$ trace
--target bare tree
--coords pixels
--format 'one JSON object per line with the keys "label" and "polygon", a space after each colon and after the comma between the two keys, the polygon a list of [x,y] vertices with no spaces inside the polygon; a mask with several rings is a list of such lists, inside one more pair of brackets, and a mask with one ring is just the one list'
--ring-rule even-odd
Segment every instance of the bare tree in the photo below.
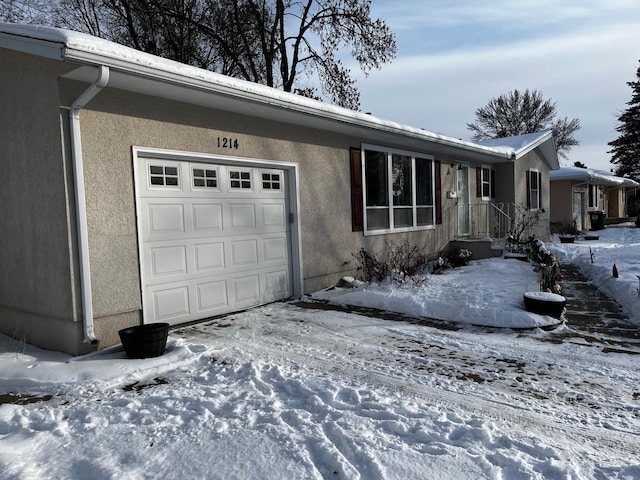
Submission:
{"label": "bare tree", "polygon": [[573,135],[580,127],[580,121],[576,119],[569,120],[567,117],[556,120],[557,103],[549,99],[544,99],[542,93],[537,90],[530,91],[527,89],[523,94],[517,89],[490,100],[486,106],[479,108],[475,111],[476,122],[467,124],[468,129],[473,132],[473,140],[513,136],[552,129],[556,149],[559,156],[567,159],[567,154],[571,147],[580,144]]}
{"label": "bare tree", "polygon": [[359,92],[344,61],[346,49],[365,74],[393,60],[396,50],[395,37],[384,21],[371,16],[371,0],[59,0],[56,18],[58,24],[125,44],[137,49],[232,76],[312,97],[319,98],[321,93],[335,103],[353,109],[359,109]]}
{"label": "bare tree", "polygon": [[39,24],[47,24],[48,20],[51,16],[51,1],[47,0],[2,0],[0,3],[0,21],[14,23]]}

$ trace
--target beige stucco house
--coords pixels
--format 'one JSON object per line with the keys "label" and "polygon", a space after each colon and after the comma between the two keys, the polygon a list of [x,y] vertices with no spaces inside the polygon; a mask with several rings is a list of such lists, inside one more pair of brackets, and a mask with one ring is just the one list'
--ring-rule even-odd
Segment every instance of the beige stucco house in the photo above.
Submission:
{"label": "beige stucco house", "polygon": [[[378,249],[388,240],[408,240],[432,254],[447,248],[452,239],[485,236],[492,228],[491,213],[515,201],[546,213],[549,205],[549,170],[559,167],[550,133],[496,140],[481,146],[162,59],[80,33],[41,27],[0,24],[0,160],[6,183],[1,192],[3,232],[0,251],[0,331],[41,347],[79,354],[119,343],[118,330],[134,324],[158,322],[181,324],[311,292],[330,285],[355,270],[354,255],[360,248]],[[547,213],[541,230],[548,233]]]}
{"label": "beige stucco house", "polygon": [[571,166],[561,168],[550,173],[551,207],[551,224],[572,225],[579,231],[594,230],[603,228],[605,222],[627,218],[627,191],[637,189],[640,185],[634,180],[616,176],[609,172],[594,169]]}

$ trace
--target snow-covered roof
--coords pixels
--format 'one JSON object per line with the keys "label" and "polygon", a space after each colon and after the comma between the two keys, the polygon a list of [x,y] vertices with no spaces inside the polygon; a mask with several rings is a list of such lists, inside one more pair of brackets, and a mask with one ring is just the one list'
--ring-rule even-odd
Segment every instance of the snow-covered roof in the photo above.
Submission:
{"label": "snow-covered roof", "polygon": [[631,179],[616,176],[611,173],[602,170],[587,168],[583,168],[572,166],[566,166],[554,171],[550,172],[550,181],[567,180],[571,180],[584,182],[599,185],[632,187],[640,187],[639,183]]}
{"label": "snow-covered roof", "polygon": [[156,56],[83,33],[49,27],[4,23],[0,23],[0,47],[76,64],[78,68],[65,75],[65,78],[92,83],[97,79],[97,69],[101,66],[110,67],[109,86],[139,93],[256,116],[261,118],[317,128],[349,135],[356,135],[364,139],[400,143],[407,148],[417,148],[452,153],[463,149],[469,157],[492,163],[505,162],[515,160],[531,149],[541,146],[545,157],[551,168],[557,168],[557,156],[554,148],[545,147],[546,137],[531,137],[530,142],[519,143],[501,142],[481,144],[462,140],[307,98],[262,85],[230,77]]}
{"label": "snow-covered roof", "polygon": [[513,136],[481,140],[477,142],[478,144],[497,149],[501,149],[513,153],[517,159],[536,148],[540,147],[545,158],[553,170],[558,169],[559,164],[551,130]]}

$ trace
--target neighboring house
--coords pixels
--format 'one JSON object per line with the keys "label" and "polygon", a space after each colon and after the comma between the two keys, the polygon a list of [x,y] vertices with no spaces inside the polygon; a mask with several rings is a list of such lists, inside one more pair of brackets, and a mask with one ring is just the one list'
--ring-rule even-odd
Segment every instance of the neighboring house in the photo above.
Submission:
{"label": "neighboring house", "polygon": [[[41,27],[0,24],[0,133],[0,152],[5,186],[0,193],[4,232],[0,254],[0,331],[41,347],[78,354],[119,343],[118,329],[143,322],[186,323],[318,290],[355,271],[354,255],[362,248],[378,250],[388,241],[410,241],[431,255],[449,247],[451,239],[487,234],[492,206],[509,202],[528,203],[532,210],[549,211],[548,174],[558,164],[550,133],[499,140],[481,146],[173,62],[80,33]],[[544,217],[543,233],[548,231],[548,217]]]}
{"label": "neighboring house", "polygon": [[615,176],[611,173],[599,170],[571,166],[561,168],[550,173],[551,205],[551,223],[574,225],[578,231],[583,231],[603,228],[605,218],[614,219],[627,217],[627,194],[629,190],[637,189],[640,185],[633,180]]}

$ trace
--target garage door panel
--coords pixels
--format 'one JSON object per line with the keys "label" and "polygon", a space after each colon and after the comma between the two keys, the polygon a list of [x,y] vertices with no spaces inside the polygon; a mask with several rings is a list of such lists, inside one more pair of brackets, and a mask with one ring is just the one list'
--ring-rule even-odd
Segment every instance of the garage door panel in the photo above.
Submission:
{"label": "garage door panel", "polygon": [[259,275],[254,274],[241,277],[236,277],[231,280],[233,291],[234,304],[235,303],[239,305],[246,304],[252,304],[256,302],[260,299],[260,280]]}
{"label": "garage door panel", "polygon": [[240,267],[253,266],[258,263],[258,242],[254,239],[247,240],[238,240],[231,242],[231,267]]}
{"label": "garage door panel", "polygon": [[202,283],[195,286],[196,290],[197,300],[198,312],[208,312],[212,310],[223,308],[228,306],[227,283],[225,280],[218,280],[218,281]]}
{"label": "garage door panel", "polygon": [[223,207],[221,203],[196,203],[192,205],[193,233],[203,233],[209,235],[219,234],[223,228]]}
{"label": "garage door panel", "polygon": [[152,292],[153,308],[156,320],[161,321],[175,321],[176,318],[187,317],[190,313],[189,290],[187,286],[177,286],[179,287],[155,290]]}
{"label": "garage door panel", "polygon": [[262,213],[263,225],[266,227],[278,227],[283,229],[286,228],[285,206],[284,203],[279,203],[275,204],[262,204]]}
{"label": "garage door panel", "polygon": [[183,204],[150,204],[148,208],[148,217],[149,219],[148,230],[150,234],[161,233],[161,234],[169,232],[175,233],[177,232],[184,233],[185,229],[184,208]]}
{"label": "garage door panel", "polygon": [[255,230],[257,225],[256,212],[256,206],[252,203],[250,204],[231,204],[229,207],[229,220],[230,234],[238,233],[238,230],[246,230],[248,229]]}
{"label": "garage door panel", "polygon": [[154,279],[161,277],[179,275],[185,275],[187,272],[187,254],[185,245],[176,245],[172,246],[158,247],[150,249],[151,257],[151,271]]}
{"label": "garage door panel", "polygon": [[222,269],[225,267],[225,246],[224,242],[212,242],[210,243],[201,243],[193,245],[194,251],[195,271],[200,272],[210,272]]}
{"label": "garage door panel", "polygon": [[233,167],[196,162],[159,161],[163,169],[155,168],[155,184],[149,180],[149,164],[157,166],[155,161],[140,159],[138,164],[140,178],[137,189],[139,203],[142,281],[145,323],[160,321],[177,324],[289,297],[292,293],[290,231],[285,171],[247,167]]}
{"label": "garage door panel", "polygon": [[282,269],[282,270],[270,272],[264,274],[264,282],[265,286],[264,290],[264,294],[267,300],[276,300],[285,298],[291,294],[289,288],[290,282],[289,273],[287,269]]}
{"label": "garage door panel", "polygon": [[286,261],[288,256],[287,247],[287,238],[284,236],[265,238],[263,240],[264,262],[271,262]]}

